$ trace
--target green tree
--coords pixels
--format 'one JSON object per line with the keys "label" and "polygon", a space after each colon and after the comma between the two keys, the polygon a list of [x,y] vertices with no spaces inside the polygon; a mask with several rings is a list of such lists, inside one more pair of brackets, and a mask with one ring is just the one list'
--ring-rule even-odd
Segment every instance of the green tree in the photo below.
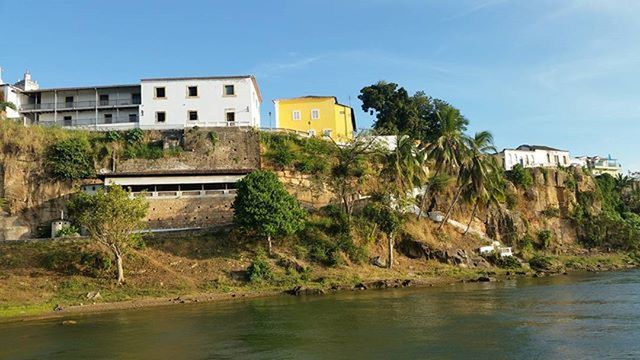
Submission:
{"label": "green tree", "polygon": [[388,253],[387,268],[391,269],[393,265],[393,260],[395,237],[402,224],[402,219],[396,211],[387,204],[385,204],[378,202],[371,202],[363,210],[364,215],[370,220],[374,222],[379,229],[385,233],[387,237]]}
{"label": "green tree", "polygon": [[490,157],[489,153],[495,153],[496,149],[493,145],[493,135],[487,131],[483,131],[475,134],[473,138],[464,137],[464,159],[458,161],[462,164],[458,177],[458,189],[454,198],[449,207],[439,228],[442,229],[447,222],[454,208],[462,193],[466,190],[471,193],[473,198],[481,199],[479,203],[476,199],[472,216],[475,216],[478,206],[485,199],[489,199],[488,191],[496,191],[491,186],[491,174],[497,172],[497,163]]}
{"label": "green tree", "polygon": [[413,198],[414,189],[422,187],[427,182],[428,174],[426,151],[417,146],[416,141],[407,136],[400,136],[395,150],[386,154],[383,165],[382,176],[391,186],[389,191],[398,202],[398,205],[403,208],[410,203]]}
{"label": "green tree", "polygon": [[374,138],[361,134],[353,141],[344,145],[339,145],[335,143],[335,160],[330,172],[329,183],[335,194],[339,197],[342,206],[350,221],[353,211],[353,205],[361,193],[363,184],[368,171],[367,161],[374,155],[378,153],[374,143]]}
{"label": "green tree", "polygon": [[117,266],[117,281],[120,285],[125,280],[124,275],[123,258],[127,248],[139,241],[139,234],[134,231],[141,230],[144,226],[143,220],[147,213],[148,203],[144,197],[130,197],[130,193],[116,185],[98,191],[95,195],[91,196],[84,193],[77,194],[68,204],[69,209],[77,223],[83,227],[88,233],[90,238],[109,249],[115,258]]}
{"label": "green tree", "polygon": [[90,143],[85,137],[74,137],[65,139],[53,144],[48,148],[46,156],[46,166],[49,173],[52,177],[59,179],[79,179],[91,177],[95,175],[95,168],[93,163],[92,150]]}
{"label": "green tree", "polygon": [[274,173],[267,171],[256,171],[243,178],[239,183],[233,206],[234,210],[234,224],[243,229],[255,233],[260,236],[266,237],[269,253],[272,254],[272,237],[292,234],[304,228],[305,211],[301,208],[296,199],[287,192]]}
{"label": "green tree", "polygon": [[358,98],[362,101],[362,110],[376,115],[375,129],[382,134],[390,135],[402,134],[429,143],[433,134],[437,133],[440,125],[437,115],[437,111],[441,111],[452,106],[441,100],[432,98],[421,91],[411,95],[403,88],[397,84],[381,81],[377,83],[363,88]]}

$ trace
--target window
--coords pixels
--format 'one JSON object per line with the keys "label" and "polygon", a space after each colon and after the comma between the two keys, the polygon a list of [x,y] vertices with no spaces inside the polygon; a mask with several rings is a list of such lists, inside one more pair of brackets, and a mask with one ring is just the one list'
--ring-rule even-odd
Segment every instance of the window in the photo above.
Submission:
{"label": "window", "polygon": [[113,115],[111,114],[104,114],[104,123],[107,124],[112,124],[113,120]]}
{"label": "window", "polygon": [[198,119],[198,112],[196,111],[188,111],[188,117],[190,121],[197,121]]}
{"label": "window", "polygon": [[69,96],[65,97],[65,102],[67,107],[71,107],[73,106],[74,98],[73,96]]}
{"label": "window", "polygon": [[103,94],[99,95],[99,102],[100,106],[105,106],[109,104],[109,95],[107,94]]}
{"label": "window", "polygon": [[311,110],[311,116],[312,120],[318,120],[320,117],[320,113],[318,109],[315,109]]}
{"label": "window", "polygon": [[166,121],[166,113],[164,112],[156,112],[156,122],[161,123],[167,122]]}
{"label": "window", "polygon": [[292,119],[295,120],[300,120],[301,118],[301,112],[298,110],[294,110],[292,113]]}
{"label": "window", "polygon": [[72,124],[72,116],[64,116],[63,119],[64,125],[67,126],[71,126]]}
{"label": "window", "polygon": [[325,137],[331,137],[332,134],[332,130],[328,129],[324,129],[322,134],[324,138]]}
{"label": "window", "polygon": [[198,95],[198,87],[196,86],[188,86],[187,89],[187,96],[190,97],[197,97]]}
{"label": "window", "polygon": [[310,129],[309,131],[308,129],[308,135],[311,136],[315,136],[316,134],[316,133],[314,129]]}
{"label": "window", "polygon": [[141,94],[139,93],[134,93],[130,96],[132,96],[132,103],[135,104],[141,104]]}
{"label": "window", "polygon": [[128,117],[129,118],[129,122],[136,122],[138,121],[138,117],[137,114],[129,114]]}
{"label": "window", "polygon": [[235,120],[235,112],[233,111],[227,111],[226,114],[226,121],[229,122],[234,122]]}
{"label": "window", "polygon": [[224,85],[224,96],[235,96],[235,86],[233,85]]}
{"label": "window", "polygon": [[166,91],[165,87],[156,87],[155,90],[155,98],[166,98]]}
{"label": "window", "polygon": [[551,159],[550,154],[547,153],[547,163],[550,164],[551,163]]}

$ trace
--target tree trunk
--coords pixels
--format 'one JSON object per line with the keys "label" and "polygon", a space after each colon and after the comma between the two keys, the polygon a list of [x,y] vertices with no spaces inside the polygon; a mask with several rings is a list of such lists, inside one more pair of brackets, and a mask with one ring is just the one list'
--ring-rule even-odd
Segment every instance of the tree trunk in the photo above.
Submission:
{"label": "tree trunk", "polygon": [[116,259],[117,269],[117,283],[120,284],[124,283],[125,279],[124,277],[123,262],[122,255],[118,249],[114,247],[113,252]]}
{"label": "tree trunk", "polygon": [[392,269],[393,263],[393,248],[394,246],[393,233],[389,234],[388,235],[388,260],[387,267],[388,269]]}
{"label": "tree trunk", "polygon": [[455,205],[459,199],[460,196],[462,192],[463,186],[460,186],[453,201],[449,207],[445,216],[442,221],[442,222],[437,230],[441,230],[447,222],[452,212]]}
{"label": "tree trunk", "polygon": [[271,235],[268,235],[267,237],[268,247],[268,251],[269,255],[271,255],[273,254],[272,249],[272,240]]}
{"label": "tree trunk", "polygon": [[[427,194],[431,189],[430,183],[427,183],[427,185],[422,197],[420,206],[419,207],[419,212],[416,219],[420,219],[422,215],[424,205],[425,206],[426,206],[426,202]],[[437,177],[440,173],[440,169],[438,169],[434,175],[433,177]],[[429,210],[428,212],[427,210],[427,216],[428,214]],[[429,198],[431,199],[431,195]]]}
{"label": "tree trunk", "polygon": [[468,232],[470,228],[472,222],[475,217],[477,209],[478,209],[478,202],[476,199],[476,202],[475,202],[471,217],[464,233],[465,236]]}

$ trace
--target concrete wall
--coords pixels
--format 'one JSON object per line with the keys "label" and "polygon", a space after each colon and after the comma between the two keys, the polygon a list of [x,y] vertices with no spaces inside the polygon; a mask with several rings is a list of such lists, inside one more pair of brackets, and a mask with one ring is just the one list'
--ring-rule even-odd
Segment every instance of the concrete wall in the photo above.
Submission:
{"label": "concrete wall", "polygon": [[[21,96],[18,90],[7,84],[3,84],[5,85],[0,85],[0,100],[7,101],[11,102],[18,107],[21,105]],[[20,118],[21,116],[18,112],[12,109],[6,108],[6,114],[7,118]]]}
{"label": "concrete wall", "polygon": [[[253,81],[250,77],[243,78],[170,80],[172,79],[142,80],[142,99],[140,127],[144,129],[180,129],[187,127],[227,126],[226,117],[226,112],[235,112],[235,126],[245,126],[258,127],[260,123],[260,118],[258,94]],[[235,95],[231,96],[224,95],[223,90],[225,85],[235,85]],[[190,86],[197,86],[198,92],[197,97],[189,97],[186,90]],[[155,91],[157,87],[165,87],[165,98],[155,98]],[[165,112],[166,118],[165,123],[157,123],[156,118],[156,112]],[[188,111],[198,111],[198,121],[189,120]]]}

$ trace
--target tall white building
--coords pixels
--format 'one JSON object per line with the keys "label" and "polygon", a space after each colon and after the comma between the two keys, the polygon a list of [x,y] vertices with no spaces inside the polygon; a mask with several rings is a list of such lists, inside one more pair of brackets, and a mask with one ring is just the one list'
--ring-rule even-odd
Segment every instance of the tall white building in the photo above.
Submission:
{"label": "tall white building", "polygon": [[54,88],[41,89],[36,82],[32,80],[30,74],[26,72],[24,79],[12,85],[0,83],[3,97],[18,107],[18,112],[7,111],[8,118],[20,118],[27,124],[36,124],[101,130],[124,129],[139,127],[145,129],[180,129],[190,127],[244,126],[259,127],[261,97],[259,88],[254,76],[234,76],[143,79],[140,84],[124,84],[120,85]]}
{"label": "tall white building", "polygon": [[505,170],[511,170],[517,163],[527,168],[542,167],[567,167],[571,165],[571,159],[568,151],[553,148],[545,146],[533,145],[521,145],[514,149],[505,149],[497,155],[501,160]]}

